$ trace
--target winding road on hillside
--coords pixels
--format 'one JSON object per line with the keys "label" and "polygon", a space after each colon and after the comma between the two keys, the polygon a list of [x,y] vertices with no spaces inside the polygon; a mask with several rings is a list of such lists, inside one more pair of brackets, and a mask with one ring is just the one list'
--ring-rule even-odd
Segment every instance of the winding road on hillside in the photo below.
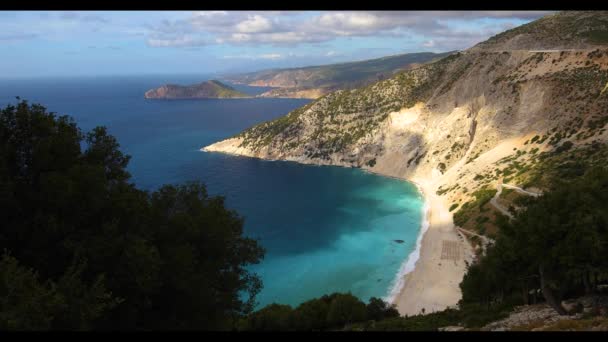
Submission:
{"label": "winding road on hillside", "polygon": [[511,219],[513,219],[513,215],[508,211],[508,209],[498,203],[497,200],[500,195],[502,191],[503,187],[506,188],[515,190],[520,193],[530,196],[537,197],[541,195],[542,193],[528,191],[516,186],[502,183],[497,186],[497,192],[494,196],[490,201],[493,206],[503,214],[507,216]]}
{"label": "winding road on hillside", "polygon": [[456,227],[458,231],[464,234],[468,235],[475,236],[481,239],[481,244],[484,255],[487,248],[487,246],[496,242],[492,239],[482,235],[464,229],[459,227]]}
{"label": "winding road on hillside", "polygon": [[539,192],[534,192],[528,191],[516,186],[502,183],[504,184],[499,185],[502,186],[506,188],[513,189],[520,193],[525,194],[531,196],[537,197],[543,194]]}
{"label": "winding road on hillside", "polygon": [[[506,208],[498,203],[497,200],[502,192],[503,187],[505,188],[512,189],[520,193],[525,195],[537,197],[541,195],[541,193],[533,192],[523,189],[517,186],[502,183],[497,186],[497,192],[490,201],[491,205],[492,205],[503,214],[513,220],[513,214]],[[484,253],[487,248],[487,246],[494,243],[494,240],[482,235],[457,227],[457,228],[461,233],[466,234],[470,236],[476,236],[482,240],[482,246]]]}
{"label": "winding road on hillside", "polygon": [[504,207],[497,202],[497,200],[501,193],[504,184],[499,184],[497,188],[497,191],[490,201],[491,205],[492,205],[504,215],[508,216],[511,219],[513,219],[513,215]]}

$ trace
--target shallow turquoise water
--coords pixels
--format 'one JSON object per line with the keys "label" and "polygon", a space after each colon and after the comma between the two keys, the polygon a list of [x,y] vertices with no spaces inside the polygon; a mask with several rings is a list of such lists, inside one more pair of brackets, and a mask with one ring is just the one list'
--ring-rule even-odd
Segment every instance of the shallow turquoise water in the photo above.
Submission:
{"label": "shallow turquoise water", "polygon": [[[357,169],[303,165],[289,162],[274,162],[198,151],[201,147],[230,136],[257,123],[281,116],[305,104],[309,100],[279,99],[202,100],[182,101],[152,101],[143,99],[144,91],[167,82],[188,83],[206,79],[202,76],[148,77],[57,79],[0,82],[0,106],[14,102],[14,95],[41,103],[53,111],[74,116],[85,131],[97,125],[106,125],[111,133],[117,137],[124,151],[132,156],[129,169],[137,186],[152,190],[163,184],[199,180],[205,182],[210,193],[226,196],[226,204],[244,216],[246,234],[259,240],[268,252],[262,263],[250,267],[261,276],[264,287],[258,297],[259,307],[274,302],[296,305],[306,300],[336,291],[350,292],[366,301],[372,296],[383,297],[387,296],[402,264],[414,249],[420,228],[423,201],[413,184],[364,172]],[[254,93],[263,90],[238,86],[242,90]]]}

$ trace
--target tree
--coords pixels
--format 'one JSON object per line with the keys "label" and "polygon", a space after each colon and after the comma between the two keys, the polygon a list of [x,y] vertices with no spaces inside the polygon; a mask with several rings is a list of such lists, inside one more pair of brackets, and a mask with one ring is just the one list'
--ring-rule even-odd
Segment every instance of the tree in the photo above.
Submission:
{"label": "tree", "polygon": [[280,331],[293,330],[294,325],[292,316],[293,312],[292,308],[288,305],[282,305],[273,303],[260,310],[255,312],[248,316],[245,325],[241,327],[241,330],[268,331]]}
{"label": "tree", "polygon": [[572,181],[557,181],[549,191],[539,198],[529,200],[526,210],[517,214],[514,220],[502,224],[496,243],[488,252],[487,256],[471,268],[461,283],[464,301],[490,300],[489,297],[504,293],[511,293],[519,289],[526,293],[530,284],[540,286],[546,302],[562,315],[568,314],[561,304],[562,297],[568,292],[583,288],[587,292],[593,292],[596,285],[595,279],[608,270],[608,266],[604,257],[608,251],[608,170],[603,167],[595,167],[587,169],[583,176]]}
{"label": "tree", "polygon": [[374,320],[379,321],[387,318],[398,317],[400,316],[394,305],[390,305],[381,299],[372,297],[366,307],[366,315],[368,320]]}
{"label": "tree", "polygon": [[[130,175],[126,169],[130,157],[121,152],[117,140],[102,126],[84,135],[69,117],[47,113],[43,106],[20,101],[16,106],[9,105],[0,112],[0,204],[5,214],[0,232],[0,248],[7,250],[40,281],[39,286],[30,285],[34,293],[57,299],[58,310],[47,310],[36,323],[22,323],[21,327],[62,329],[231,329],[237,320],[252,310],[256,296],[262,285],[258,276],[247,271],[247,265],[257,263],[263,258],[264,250],[256,241],[243,236],[243,220],[236,212],[226,209],[223,198],[209,196],[204,185],[196,182],[183,185],[167,185],[151,193],[137,189],[130,181]],[[4,306],[0,315],[13,315],[13,308],[28,304],[11,302],[11,306]],[[23,274],[13,270],[6,277],[18,277]],[[16,301],[27,301],[27,296],[18,296]],[[40,284],[52,284],[52,289]]]}
{"label": "tree", "polygon": [[328,301],[321,299],[312,299],[300,304],[294,311],[294,323],[296,330],[302,331],[304,330],[308,331],[313,330],[318,331],[326,329],[328,327],[327,318],[329,309],[329,305]]}
{"label": "tree", "polygon": [[327,318],[328,325],[332,327],[341,327],[346,324],[363,321],[366,317],[366,305],[350,293],[347,294],[336,294],[330,303]]}
{"label": "tree", "polygon": [[41,283],[38,278],[38,276],[32,269],[27,269],[20,265],[16,259],[5,253],[0,262],[0,330],[46,330],[50,329],[55,314],[58,310],[63,301],[49,282]]}
{"label": "tree", "polygon": [[15,258],[5,252],[0,263],[0,327],[4,330],[46,330],[53,328],[78,330],[90,328],[90,324],[97,318],[118,304],[121,300],[112,296],[104,287],[102,276],[90,287],[86,286],[79,277],[85,263],[74,264],[61,278],[57,284],[50,280],[40,284],[37,273],[20,265]]}

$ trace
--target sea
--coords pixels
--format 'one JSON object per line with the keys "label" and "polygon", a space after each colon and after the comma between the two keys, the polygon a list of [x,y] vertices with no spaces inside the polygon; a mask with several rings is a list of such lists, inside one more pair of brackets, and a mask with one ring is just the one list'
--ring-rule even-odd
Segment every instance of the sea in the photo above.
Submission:
{"label": "sea", "polygon": [[[98,126],[107,126],[109,133],[117,138],[123,152],[132,157],[128,169],[136,186],[152,191],[164,184],[177,184],[195,180],[205,183],[210,194],[224,196],[228,207],[237,211],[244,219],[244,234],[257,240],[267,250],[264,259],[258,264],[247,267],[261,277],[264,286],[257,297],[257,309],[272,303],[295,306],[307,300],[335,292],[349,292],[366,302],[373,296],[390,301],[398,291],[404,273],[411,271],[418,253],[425,201],[414,184],[350,168],[305,165],[283,161],[271,161],[199,151],[202,147],[234,135],[251,126],[280,117],[311,101],[306,99],[281,99],[263,98],[241,99],[163,100],[144,100],[144,91],[167,83],[192,84],[210,79],[211,75],[182,75],[111,76],[66,78],[37,78],[13,80],[0,80],[0,104],[2,108],[17,102],[16,97],[44,105],[49,111],[73,117],[84,132]],[[238,90],[254,95],[270,89],[231,84]]]}

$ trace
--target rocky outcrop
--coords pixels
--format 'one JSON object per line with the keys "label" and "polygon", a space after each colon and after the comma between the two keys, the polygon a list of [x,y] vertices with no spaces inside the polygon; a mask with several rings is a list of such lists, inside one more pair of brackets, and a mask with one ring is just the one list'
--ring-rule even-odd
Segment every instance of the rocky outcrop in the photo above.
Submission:
{"label": "rocky outcrop", "polygon": [[216,98],[249,98],[250,96],[237,91],[233,88],[216,80],[210,80],[212,81],[203,82],[199,84],[187,86],[183,86],[170,84],[153,89],[147,91],[144,96],[148,99],[193,99]]}
{"label": "rocky outcrop", "polygon": [[[572,316],[564,315],[560,315],[551,307],[545,304],[537,304],[539,305],[522,306],[518,307],[505,319],[491,323],[481,328],[482,331],[504,331],[511,330],[515,328],[521,328],[535,324],[542,326],[545,325],[550,325],[561,320],[570,319],[575,319],[580,318],[580,314]],[[533,329],[537,329],[541,327],[529,328]]]}

